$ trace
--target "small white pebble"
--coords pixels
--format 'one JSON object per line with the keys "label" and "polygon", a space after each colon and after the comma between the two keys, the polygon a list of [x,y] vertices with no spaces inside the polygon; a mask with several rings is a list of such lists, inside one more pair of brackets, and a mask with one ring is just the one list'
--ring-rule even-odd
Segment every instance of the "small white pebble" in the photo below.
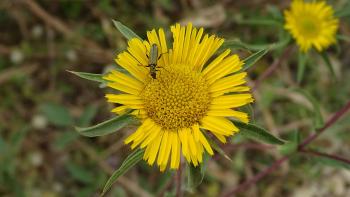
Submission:
{"label": "small white pebble", "polygon": [[48,124],[47,118],[45,116],[41,115],[34,115],[34,117],[33,117],[31,122],[32,126],[36,129],[40,129],[41,130],[46,128]]}
{"label": "small white pebble", "polygon": [[78,59],[77,54],[75,50],[68,50],[66,53],[66,57],[69,61],[73,62],[77,60]]}
{"label": "small white pebble", "polygon": [[44,31],[42,26],[40,25],[35,25],[32,29],[32,34],[34,38],[41,38],[43,34]]}
{"label": "small white pebble", "polygon": [[29,159],[32,165],[36,167],[40,166],[43,162],[43,157],[41,153],[39,152],[33,152],[32,154],[31,152]]}
{"label": "small white pebble", "polygon": [[62,192],[63,190],[63,185],[61,183],[55,182],[53,185],[53,190],[56,192]]}
{"label": "small white pebble", "polygon": [[22,62],[24,58],[23,54],[20,50],[16,49],[14,49],[11,53],[10,55],[10,59],[12,63],[18,64]]}

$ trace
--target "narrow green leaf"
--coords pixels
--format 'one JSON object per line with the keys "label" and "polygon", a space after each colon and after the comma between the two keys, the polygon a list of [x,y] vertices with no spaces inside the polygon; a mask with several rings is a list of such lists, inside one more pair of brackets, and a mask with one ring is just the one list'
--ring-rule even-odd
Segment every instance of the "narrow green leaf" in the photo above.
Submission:
{"label": "narrow green leaf", "polygon": [[265,49],[261,50],[251,55],[242,61],[244,62],[243,69],[244,71],[248,69],[252,66],[260,59],[270,50],[268,49]]}
{"label": "narrow green leaf", "polygon": [[340,18],[345,17],[349,17],[350,15],[350,2],[347,2],[345,5],[341,6],[341,9],[337,10],[334,14],[336,17]]}
{"label": "narrow green leaf", "polygon": [[298,67],[297,78],[297,82],[299,83],[301,82],[303,78],[306,65],[307,59],[307,55],[305,53],[299,52],[298,55]]}
{"label": "narrow green leaf", "polygon": [[275,20],[281,22],[279,23],[283,23],[284,17],[280,9],[281,8],[276,7],[278,6],[271,5],[267,5],[267,11]]}
{"label": "narrow green leaf", "polygon": [[18,131],[14,132],[10,137],[10,141],[9,139],[11,145],[10,146],[11,150],[13,151],[12,154],[16,154],[20,149],[22,145],[22,143],[29,130],[29,127],[26,126],[24,127]]}
{"label": "narrow green leaf", "polygon": [[345,169],[350,170],[350,164],[349,164],[345,162],[341,161],[326,157],[318,156],[316,156],[312,158],[313,161],[318,163],[324,165],[337,168],[341,168]]}
{"label": "narrow green leaf", "polygon": [[106,83],[107,81],[103,79],[103,75],[102,74],[98,74],[83,72],[78,72],[66,70],[69,72],[73,74],[75,74],[75,75],[88,80],[102,83]]}
{"label": "narrow green leaf", "polygon": [[285,46],[290,42],[291,38],[289,34],[284,34],[284,35],[278,42],[266,44],[250,44],[242,42],[240,39],[234,39],[225,41],[221,47],[220,46],[220,50],[227,49],[225,48],[229,48],[232,50],[240,50],[253,51],[257,52],[263,50],[275,50],[281,48]]}
{"label": "narrow green leaf", "polygon": [[3,140],[1,136],[0,137],[0,155],[4,155],[7,151],[8,153],[8,144]]}
{"label": "narrow green leaf", "polygon": [[131,40],[133,38],[137,38],[141,40],[142,40],[141,37],[140,37],[130,29],[126,26],[120,22],[115,20],[112,20],[114,25],[122,34],[126,39],[127,37],[127,40]]}
{"label": "narrow green leaf", "polygon": [[47,118],[49,122],[56,126],[61,126],[61,127],[73,125],[73,119],[69,112],[67,108],[59,104],[51,103],[47,103],[42,105],[39,108],[40,110],[43,114]]}
{"label": "narrow green leaf", "polygon": [[316,128],[320,128],[323,127],[324,123],[324,119],[323,118],[320,110],[320,106],[317,100],[311,95],[307,92],[302,89],[295,89],[293,90],[299,93],[303,96],[311,103],[313,107],[314,119],[314,123]]}
{"label": "narrow green leaf", "polygon": [[324,53],[319,53],[321,56],[327,67],[331,73],[334,78],[336,78],[336,74],[334,70],[334,68],[331,62],[327,53],[323,52]]}
{"label": "narrow green leaf", "polygon": [[93,174],[92,174],[90,170],[84,169],[83,167],[73,163],[70,162],[66,164],[66,168],[73,178],[83,183],[88,184],[93,183],[95,179]]}
{"label": "narrow green leaf", "polygon": [[202,165],[198,165],[197,167],[193,166],[193,164],[188,164],[187,171],[188,173],[187,178],[188,176],[187,183],[187,187],[192,193],[195,189],[195,188],[199,186],[202,182],[204,178],[204,170],[202,169]]}
{"label": "narrow green leaf", "polygon": [[136,122],[135,121],[134,117],[128,114],[124,114],[124,115],[119,116],[93,126],[84,128],[80,127],[76,127],[77,132],[82,135],[88,137],[94,137],[106,135],[117,131],[134,122]]}
{"label": "narrow green leaf", "polygon": [[340,34],[336,35],[336,38],[340,41],[350,42],[350,36],[344,35],[338,35]]}
{"label": "narrow green leaf", "polygon": [[222,156],[231,162],[232,162],[232,160],[222,149],[213,139],[209,137],[203,132],[205,134],[206,138],[208,141],[211,147]]}
{"label": "narrow green leaf", "polygon": [[79,135],[77,132],[71,131],[66,131],[62,133],[61,134],[53,143],[54,147],[58,149],[64,149],[67,145],[71,144],[74,140],[78,139]]}
{"label": "narrow green leaf", "polygon": [[144,150],[142,149],[137,149],[126,158],[122,164],[111,176],[106,183],[103,189],[101,196],[104,196],[106,193],[116,181],[118,178],[124,174],[132,167],[140,161],[141,161],[144,153]]}
{"label": "narrow green leaf", "polygon": [[78,122],[78,126],[85,126],[89,125],[92,120],[95,116],[97,112],[98,109],[97,106],[93,105],[89,105],[91,106],[86,107],[84,111],[80,117],[79,116]]}
{"label": "narrow green leaf", "polygon": [[255,125],[249,123],[247,124],[240,121],[234,120],[231,119],[231,120],[235,125],[241,129],[240,133],[244,136],[252,139],[257,140],[270,144],[278,145],[282,145],[285,143],[284,140],[278,138],[269,133],[268,131],[262,128]]}
{"label": "narrow green leaf", "polygon": [[282,22],[271,18],[252,18],[246,19],[239,17],[237,17],[235,21],[239,24],[242,25],[252,25],[256,26],[260,25],[265,26],[280,26],[284,23],[280,23]]}
{"label": "narrow green leaf", "polygon": [[288,139],[290,140],[283,145],[278,147],[279,150],[281,154],[286,155],[290,154],[296,151],[297,151],[298,146],[300,142],[300,132],[298,131],[294,131]]}

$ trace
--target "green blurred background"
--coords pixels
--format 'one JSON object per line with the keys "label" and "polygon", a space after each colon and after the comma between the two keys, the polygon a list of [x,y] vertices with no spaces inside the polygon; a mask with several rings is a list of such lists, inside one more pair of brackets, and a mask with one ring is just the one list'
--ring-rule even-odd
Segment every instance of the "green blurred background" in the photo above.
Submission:
{"label": "green blurred background", "polygon": [[[248,18],[256,20],[282,17],[278,11],[287,8],[291,1],[265,0],[239,1],[229,0],[212,1],[208,0],[153,0],[128,1],[118,0],[0,0],[0,196],[31,196],[35,197],[82,196],[97,196],[109,176],[121,163],[131,149],[123,144],[124,137],[134,130],[132,126],[109,136],[94,138],[81,137],[74,130],[74,126],[89,126],[114,116],[109,111],[113,106],[106,103],[104,96],[105,90],[95,83],[78,78],[66,71],[70,70],[97,73],[104,73],[115,66],[114,57],[126,47],[126,40],[114,27],[111,19],[119,20],[132,29],[139,35],[145,37],[146,30],[163,27],[169,32],[169,25],[179,22],[191,22],[196,26],[205,28],[207,33],[214,33],[227,39],[239,39],[244,42],[256,45],[278,42],[281,32],[278,27],[268,24],[258,26],[246,24],[243,19]],[[297,47],[293,48],[293,55],[286,59],[273,75],[264,81],[254,93],[255,100],[252,121],[264,127],[277,136],[288,139],[298,130],[303,138],[314,130],[312,103],[290,88],[300,87],[309,92],[319,102],[321,114],[325,119],[343,106],[350,97],[350,40],[343,40],[327,51],[335,71],[334,78],[318,55],[312,54],[307,66],[302,84],[296,84],[297,62],[296,57]],[[326,160],[299,154],[294,156],[278,170],[245,191],[241,192],[239,196],[350,196],[350,166]],[[281,149],[245,139],[238,135],[232,139],[232,143],[222,147],[231,158],[232,162],[217,154],[208,163],[204,182],[193,192],[186,190],[186,181],[183,175],[184,196],[218,196],[267,167],[285,153]],[[158,169],[141,162],[115,184],[108,196],[172,196],[174,192],[174,172],[160,173]],[[350,158],[350,118],[346,116],[310,146],[319,150]],[[251,84],[281,54],[282,48],[270,52],[249,71]],[[350,19],[342,18],[339,33],[350,36]],[[348,0],[330,1],[335,8],[342,8]],[[243,58],[250,54],[246,51],[235,50]]]}

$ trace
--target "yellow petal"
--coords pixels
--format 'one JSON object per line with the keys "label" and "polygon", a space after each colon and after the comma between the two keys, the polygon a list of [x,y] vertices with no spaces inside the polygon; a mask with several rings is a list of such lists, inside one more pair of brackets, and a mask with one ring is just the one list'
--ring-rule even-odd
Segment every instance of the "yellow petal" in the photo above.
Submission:
{"label": "yellow petal", "polygon": [[151,150],[149,154],[148,162],[151,166],[153,164],[156,158],[162,138],[162,137],[164,133],[164,131],[162,130],[159,136],[157,136],[153,143],[148,146],[152,146]]}
{"label": "yellow petal", "polygon": [[202,127],[208,130],[214,131],[221,134],[226,135],[232,135],[232,133],[239,130],[233,123],[225,118],[221,117],[207,116],[203,118],[201,124]]}
{"label": "yellow petal", "polygon": [[238,107],[242,106],[249,103],[253,101],[252,95],[250,94],[236,94],[234,95],[226,95],[217,97],[213,99],[211,104],[210,109],[224,109]]}
{"label": "yellow petal", "polygon": [[248,114],[243,112],[236,111],[231,109],[217,109],[213,110],[214,109],[210,110],[207,113],[208,116],[226,117],[233,117],[238,119],[243,122],[247,123],[248,121]]}

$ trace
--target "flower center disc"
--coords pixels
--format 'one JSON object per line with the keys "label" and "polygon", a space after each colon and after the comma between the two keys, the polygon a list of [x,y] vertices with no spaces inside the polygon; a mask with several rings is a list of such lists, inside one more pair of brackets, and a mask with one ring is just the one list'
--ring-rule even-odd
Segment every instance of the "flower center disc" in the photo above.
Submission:
{"label": "flower center disc", "polygon": [[176,64],[177,65],[172,65],[162,68],[158,68],[156,79],[151,79],[142,92],[141,97],[144,101],[144,105],[147,116],[164,129],[173,130],[177,130],[183,128],[187,128],[197,123],[205,116],[211,102],[209,89],[205,80],[200,73],[192,71],[188,65]]}
{"label": "flower center disc", "polygon": [[315,20],[315,17],[310,16],[308,17],[303,18],[305,19],[300,20],[301,25],[300,26],[300,31],[304,36],[309,38],[313,38],[318,35],[319,31],[320,31],[319,26],[321,24],[317,24],[317,20]]}

